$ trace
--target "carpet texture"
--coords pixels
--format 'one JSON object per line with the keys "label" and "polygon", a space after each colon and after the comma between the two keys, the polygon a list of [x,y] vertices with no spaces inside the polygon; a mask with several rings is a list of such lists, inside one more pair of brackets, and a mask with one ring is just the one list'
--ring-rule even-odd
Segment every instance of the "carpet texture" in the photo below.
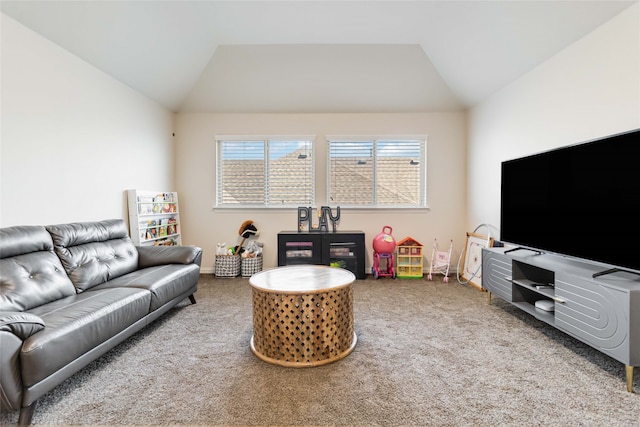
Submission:
{"label": "carpet texture", "polygon": [[[43,397],[34,415],[34,424],[71,425],[383,426],[640,426],[639,368],[634,375],[634,394],[627,392],[623,365],[494,297],[492,305],[487,305],[487,294],[465,285],[423,280],[365,279],[354,283],[354,315],[358,343],[353,353],[338,362],[312,368],[288,368],[267,364],[253,355],[248,347],[252,332],[251,289],[246,278],[222,279],[202,274],[195,306],[186,301]],[[16,423],[17,412],[3,412],[1,423]]]}

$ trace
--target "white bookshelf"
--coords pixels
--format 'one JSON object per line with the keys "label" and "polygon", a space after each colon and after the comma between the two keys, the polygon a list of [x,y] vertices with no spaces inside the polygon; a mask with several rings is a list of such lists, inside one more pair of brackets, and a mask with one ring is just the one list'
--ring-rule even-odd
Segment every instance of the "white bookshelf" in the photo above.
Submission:
{"label": "white bookshelf", "polygon": [[181,245],[179,205],[177,192],[145,191],[132,189],[127,191],[128,195],[129,225],[131,238],[136,245],[163,245],[168,246]]}

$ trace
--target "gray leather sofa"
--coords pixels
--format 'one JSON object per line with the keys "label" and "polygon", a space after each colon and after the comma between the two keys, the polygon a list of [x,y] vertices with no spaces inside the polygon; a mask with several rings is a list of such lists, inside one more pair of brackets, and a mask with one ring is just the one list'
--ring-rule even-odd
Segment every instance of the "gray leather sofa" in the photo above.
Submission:
{"label": "gray leather sofa", "polygon": [[135,246],[129,237],[126,223],[120,219],[46,226],[14,226],[0,229],[0,404],[3,409],[20,410],[18,424],[30,424],[39,398],[78,371],[188,297],[194,303],[200,271],[202,249],[191,246]]}

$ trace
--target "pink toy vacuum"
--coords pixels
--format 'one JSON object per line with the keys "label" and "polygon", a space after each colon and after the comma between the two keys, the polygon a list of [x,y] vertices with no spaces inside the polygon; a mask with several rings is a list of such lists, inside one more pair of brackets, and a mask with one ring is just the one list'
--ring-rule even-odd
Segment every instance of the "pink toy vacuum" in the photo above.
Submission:
{"label": "pink toy vacuum", "polygon": [[396,246],[396,242],[392,235],[392,228],[388,226],[384,226],[381,232],[373,238],[374,259],[374,263],[372,267],[373,278],[378,279],[378,277],[391,277],[395,279],[396,275],[394,267],[394,254]]}

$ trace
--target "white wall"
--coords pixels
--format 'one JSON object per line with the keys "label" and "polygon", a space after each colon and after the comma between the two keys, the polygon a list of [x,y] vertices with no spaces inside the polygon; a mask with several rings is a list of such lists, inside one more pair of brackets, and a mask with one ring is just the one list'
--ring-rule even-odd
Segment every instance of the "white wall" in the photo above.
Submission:
{"label": "white wall", "polygon": [[0,225],[45,224],[113,218],[126,218],[126,201],[124,191],[129,188],[172,190],[174,177],[173,146],[173,114],[63,49],[2,14],[1,29],[1,109],[2,126],[1,137]]}
{"label": "white wall", "polygon": [[204,249],[202,272],[213,272],[216,243],[225,242],[230,245],[238,243],[238,230],[243,220],[252,219],[262,233],[258,240],[264,243],[264,268],[277,266],[277,232],[284,230],[296,230],[297,209],[275,210],[262,209],[253,211],[213,209],[215,202],[215,136],[219,134],[228,135],[316,135],[317,205],[325,204],[326,163],[321,153],[326,153],[326,135],[363,135],[428,134],[427,162],[428,172],[428,203],[431,209],[418,211],[370,210],[353,210],[341,209],[340,230],[364,230],[367,249],[367,271],[370,271],[373,238],[386,225],[391,226],[396,240],[411,236],[427,246],[425,264],[430,258],[433,239],[437,238],[441,246],[448,248],[449,240],[453,238],[457,253],[462,252],[465,237],[465,169],[466,113],[418,113],[408,114],[178,114],[176,118],[176,187],[180,194],[182,233],[186,242],[200,246]]}
{"label": "white wall", "polygon": [[214,135],[221,134],[315,134],[322,150],[325,134],[428,134],[429,210],[414,212],[380,211],[343,211],[340,228],[365,230],[367,245],[385,224],[392,226],[397,239],[410,235],[430,247],[435,237],[443,246],[453,237],[457,254],[463,249],[465,232],[484,222],[498,226],[500,164],[502,160],[640,127],[640,6],[635,5],[472,110],[468,118],[464,113],[223,115],[180,114],[175,117],[176,147],[171,136],[174,117],[170,112],[2,14],[2,26],[0,178],[0,225],[41,224],[127,216],[124,190],[131,188],[180,191],[184,242],[204,247],[203,271],[212,270],[216,242],[236,239],[238,226],[244,219],[252,219],[260,226],[265,247],[265,267],[276,265],[276,232],[295,227],[296,211],[258,211],[246,212],[213,210],[215,181]]}
{"label": "white wall", "polygon": [[502,161],[558,147],[590,140],[640,127],[640,5],[636,4],[541,65],[472,110],[469,115],[468,164],[468,207],[467,227],[486,222],[499,228],[500,212],[500,169]]}

